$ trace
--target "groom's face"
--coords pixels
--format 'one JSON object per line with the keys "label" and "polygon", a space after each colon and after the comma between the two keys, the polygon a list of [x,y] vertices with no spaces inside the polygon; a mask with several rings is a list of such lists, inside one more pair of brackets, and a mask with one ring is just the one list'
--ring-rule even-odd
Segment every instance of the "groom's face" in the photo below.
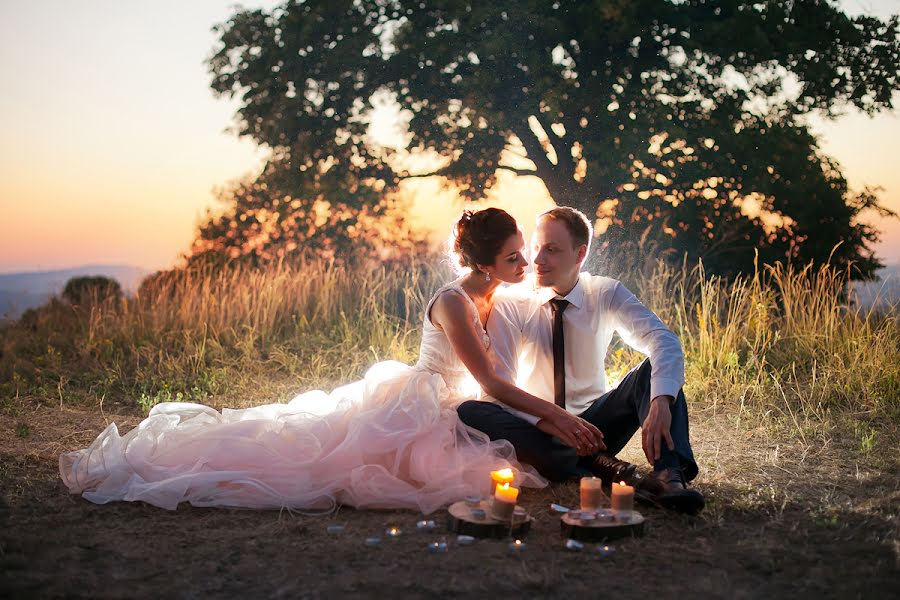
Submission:
{"label": "groom's face", "polygon": [[544,287],[553,287],[559,292],[567,292],[576,282],[581,263],[584,257],[585,246],[576,246],[569,231],[563,222],[548,218],[543,218],[538,222],[532,238],[531,251],[537,285]]}

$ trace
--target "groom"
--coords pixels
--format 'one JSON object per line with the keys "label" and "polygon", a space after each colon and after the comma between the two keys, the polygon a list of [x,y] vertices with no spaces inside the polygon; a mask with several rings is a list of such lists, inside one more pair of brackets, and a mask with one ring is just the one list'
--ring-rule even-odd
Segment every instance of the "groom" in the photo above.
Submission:
{"label": "groom", "polygon": [[[689,442],[688,411],[682,388],[684,381],[684,356],[679,339],[619,281],[579,271],[589,249],[593,228],[583,213],[570,207],[558,207],[539,215],[532,241],[535,291],[519,289],[497,300],[487,324],[499,374],[533,395],[549,400],[600,429],[607,451],[581,457],[538,418],[494,401],[467,401],[457,408],[462,421],[496,439],[510,440],[521,460],[530,463],[551,480],[561,480],[594,473],[608,482],[622,480],[636,485],[638,497],[681,512],[698,513],[704,506],[703,495],[685,485],[699,472]],[[604,362],[613,331],[618,331],[626,343],[649,357],[629,372],[615,389],[606,390]],[[614,458],[640,427],[645,457],[653,467],[653,474],[645,478],[638,474],[634,465]]]}

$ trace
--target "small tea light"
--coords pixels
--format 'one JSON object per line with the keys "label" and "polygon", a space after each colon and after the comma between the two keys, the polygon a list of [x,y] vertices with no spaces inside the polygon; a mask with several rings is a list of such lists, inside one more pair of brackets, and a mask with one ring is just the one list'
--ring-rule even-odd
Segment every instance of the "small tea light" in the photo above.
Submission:
{"label": "small tea light", "polygon": [[526,543],[519,539],[517,539],[512,542],[510,542],[508,546],[509,552],[515,554],[519,554],[523,552],[526,548]]}
{"label": "small tea light", "polygon": [[433,542],[428,544],[427,549],[428,553],[437,554],[444,553],[448,552],[448,546],[446,542],[442,541],[438,542]]}
{"label": "small tea light", "polygon": [[479,507],[481,499],[479,496],[466,496],[464,501],[467,506],[472,507]]}
{"label": "small tea light", "polygon": [[471,509],[471,515],[473,519],[478,520],[484,520],[486,517],[486,513],[484,509],[479,508]]}
{"label": "small tea light", "polygon": [[402,533],[401,529],[397,527],[389,527],[385,532],[385,534],[388,538],[395,539],[399,538]]}
{"label": "small tea light", "polygon": [[594,512],[590,512],[582,511],[579,516],[579,520],[583,522],[594,522],[597,518],[597,514]]}
{"label": "small tea light", "polygon": [[568,539],[565,545],[566,549],[570,551],[580,551],[584,548],[584,544],[578,540],[572,539]]}
{"label": "small tea light", "polygon": [[601,522],[607,523],[612,522],[616,520],[616,515],[613,511],[606,509],[597,512],[597,519]]}
{"label": "small tea light", "polygon": [[570,512],[570,508],[554,503],[550,503],[550,512],[558,514],[564,514]]}
{"label": "small tea light", "polygon": [[329,525],[327,528],[327,533],[333,535],[338,535],[343,533],[345,529],[345,525]]}
{"label": "small tea light", "polygon": [[606,559],[613,558],[615,554],[615,549],[613,546],[605,545],[598,545],[596,548],[596,552],[599,557]]}
{"label": "small tea light", "polygon": [[377,547],[381,545],[381,538],[376,536],[372,536],[365,539],[365,545],[368,547]]}
{"label": "small tea light", "polygon": [[456,539],[457,544],[461,546],[469,546],[475,543],[475,539],[473,536],[465,535],[458,535]]}
{"label": "small tea light", "polygon": [[432,520],[419,520],[416,524],[417,531],[421,532],[425,532],[432,531],[436,528],[436,523]]}

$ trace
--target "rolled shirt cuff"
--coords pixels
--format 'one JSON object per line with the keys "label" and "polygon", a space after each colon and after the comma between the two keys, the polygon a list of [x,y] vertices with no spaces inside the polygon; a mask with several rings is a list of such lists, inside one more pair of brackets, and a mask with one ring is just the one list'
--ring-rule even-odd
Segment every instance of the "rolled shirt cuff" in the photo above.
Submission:
{"label": "rolled shirt cuff", "polygon": [[668,378],[652,378],[650,385],[650,398],[651,400],[661,395],[667,395],[676,398],[684,383],[676,379]]}
{"label": "rolled shirt cuff", "polygon": [[492,402],[500,406],[508,412],[524,420],[532,425],[536,425],[541,419],[538,417],[526,412],[515,409],[486,394],[481,397],[482,401]]}

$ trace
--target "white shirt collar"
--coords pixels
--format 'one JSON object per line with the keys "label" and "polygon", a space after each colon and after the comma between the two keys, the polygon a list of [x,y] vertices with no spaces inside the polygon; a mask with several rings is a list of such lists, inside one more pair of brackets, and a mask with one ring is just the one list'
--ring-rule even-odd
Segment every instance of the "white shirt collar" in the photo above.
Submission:
{"label": "white shirt collar", "polygon": [[[563,298],[576,308],[581,308],[584,300],[584,289],[580,273],[578,279],[573,289]],[[539,298],[542,305],[546,304],[552,299],[558,296],[556,292],[550,287],[539,288],[538,293]]]}

